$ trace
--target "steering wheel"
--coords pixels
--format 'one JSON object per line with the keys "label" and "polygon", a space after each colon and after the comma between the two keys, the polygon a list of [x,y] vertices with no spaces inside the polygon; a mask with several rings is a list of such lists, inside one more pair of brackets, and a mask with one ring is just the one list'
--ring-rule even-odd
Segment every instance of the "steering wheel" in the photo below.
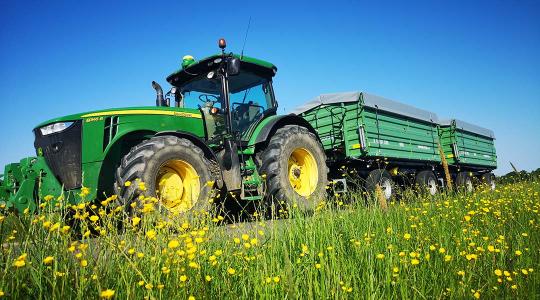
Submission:
{"label": "steering wheel", "polygon": [[219,102],[219,97],[211,94],[202,94],[198,97],[201,102],[205,103],[210,102],[215,103]]}

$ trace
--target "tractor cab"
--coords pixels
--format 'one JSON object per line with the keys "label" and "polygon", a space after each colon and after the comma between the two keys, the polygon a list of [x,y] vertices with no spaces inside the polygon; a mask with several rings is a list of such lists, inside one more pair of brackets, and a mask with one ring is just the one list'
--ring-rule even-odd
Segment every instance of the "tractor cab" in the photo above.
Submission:
{"label": "tractor cab", "polygon": [[174,95],[176,107],[197,108],[203,113],[208,140],[217,142],[227,135],[239,140],[248,139],[251,132],[258,123],[267,116],[276,114],[277,105],[272,86],[272,79],[278,69],[273,64],[252,58],[230,53],[224,53],[215,55],[196,61],[190,56],[185,56],[182,65],[182,69],[168,76],[167,80],[173,87],[169,94]]}

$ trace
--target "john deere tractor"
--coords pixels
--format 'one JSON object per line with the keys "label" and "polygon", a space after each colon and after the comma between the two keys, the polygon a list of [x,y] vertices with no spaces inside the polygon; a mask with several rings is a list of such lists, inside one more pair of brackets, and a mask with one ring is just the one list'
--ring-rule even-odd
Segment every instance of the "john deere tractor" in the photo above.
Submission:
{"label": "john deere tractor", "polygon": [[[95,201],[115,194],[127,210],[141,193],[157,197],[159,206],[170,212],[177,213],[209,208],[211,195],[216,192],[225,192],[243,200],[260,200],[271,205],[277,201],[288,203],[295,202],[300,209],[311,210],[325,191],[328,170],[325,153],[315,131],[307,121],[295,115],[276,115],[278,105],[272,84],[277,68],[271,63],[253,58],[225,52],[226,43],[222,38],[219,43],[222,52],[197,61],[189,56],[184,57],[181,69],[168,76],[166,81],[173,87],[165,94],[158,83],[151,82],[157,93],[156,106],[111,109],[82,113],[56,118],[39,124],[34,130],[36,155],[8,165],[0,182],[0,202],[19,211],[34,211],[45,198],[52,203],[60,197],[73,204],[83,201]],[[143,189],[135,182],[144,182]]]}

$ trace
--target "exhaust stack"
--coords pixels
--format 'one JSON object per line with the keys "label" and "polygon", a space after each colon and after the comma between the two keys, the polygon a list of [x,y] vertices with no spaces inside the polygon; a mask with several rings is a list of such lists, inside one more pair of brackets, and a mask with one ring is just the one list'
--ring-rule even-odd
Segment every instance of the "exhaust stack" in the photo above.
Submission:
{"label": "exhaust stack", "polygon": [[152,87],[155,89],[156,93],[156,106],[166,106],[166,103],[163,96],[163,91],[161,87],[157,82],[153,81],[152,82]]}

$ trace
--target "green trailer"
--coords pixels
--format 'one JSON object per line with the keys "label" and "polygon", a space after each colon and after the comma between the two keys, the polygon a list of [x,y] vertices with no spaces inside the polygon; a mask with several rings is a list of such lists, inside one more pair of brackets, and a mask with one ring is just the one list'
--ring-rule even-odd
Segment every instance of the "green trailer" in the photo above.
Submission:
{"label": "green trailer", "polygon": [[[493,133],[489,130],[464,122],[454,121],[451,126],[439,121],[437,114],[395,101],[363,92],[349,92],[321,95],[292,111],[306,119],[317,132],[329,159],[329,164],[345,164],[356,171],[365,178],[367,190],[373,190],[376,184],[381,184],[388,199],[393,194],[392,187],[397,183],[402,185],[411,182],[427,188],[431,194],[437,193],[437,187],[444,185],[444,174],[439,147],[440,143],[451,166],[451,177],[460,185],[472,188],[471,178],[475,175],[482,177],[496,167],[496,159],[493,144]],[[455,160],[452,151],[457,151],[460,161]]]}
{"label": "green trailer", "polygon": [[325,94],[318,97],[293,111],[308,121],[317,131],[326,151],[337,160],[350,159],[372,159],[383,158],[416,162],[423,164],[440,164],[440,157],[437,150],[438,138],[437,128],[438,120],[437,114],[377,96],[362,92],[350,92],[348,93]]}
{"label": "green trailer", "polygon": [[494,188],[495,186],[494,175],[490,172],[497,167],[497,157],[494,143],[495,137],[493,131],[467,122],[455,119],[441,120],[439,128],[439,132],[442,148],[450,169],[457,184],[464,184],[470,188],[472,187],[474,179],[487,184]]}
{"label": "green trailer", "polygon": [[497,158],[494,143],[494,132],[488,129],[456,119],[440,121],[440,133],[441,145],[444,151],[447,160],[450,165],[459,166],[464,166],[493,169],[497,166]]}

